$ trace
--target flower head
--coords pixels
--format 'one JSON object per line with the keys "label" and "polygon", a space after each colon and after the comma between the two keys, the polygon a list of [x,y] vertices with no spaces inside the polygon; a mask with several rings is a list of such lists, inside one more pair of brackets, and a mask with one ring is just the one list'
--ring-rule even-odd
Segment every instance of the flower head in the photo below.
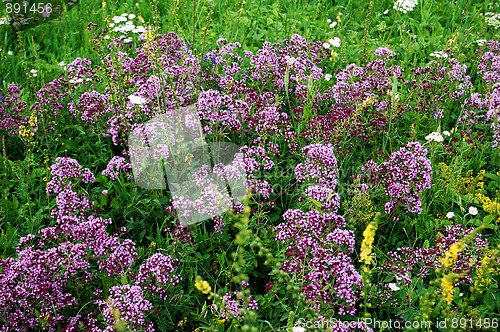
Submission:
{"label": "flower head", "polygon": [[476,207],[472,206],[471,207],[470,206],[468,210],[469,214],[470,214],[474,216],[478,214],[478,209]]}
{"label": "flower head", "polygon": [[211,291],[211,287],[206,280],[202,280],[200,276],[199,276],[196,278],[195,287],[204,294],[209,294]]}
{"label": "flower head", "polygon": [[400,290],[400,286],[399,288],[396,283],[390,283],[386,286],[390,287],[388,288],[395,292],[396,291]]}
{"label": "flower head", "polygon": [[442,135],[438,132],[432,132],[432,133],[426,136],[425,138],[427,141],[431,141],[440,142],[444,141],[444,139]]}
{"label": "flower head", "polygon": [[133,94],[128,97],[128,98],[132,104],[138,105],[142,105],[146,103],[147,100],[144,98]]}
{"label": "flower head", "polygon": [[394,5],[393,8],[397,11],[404,13],[411,12],[417,6],[418,2],[418,0],[397,0]]}

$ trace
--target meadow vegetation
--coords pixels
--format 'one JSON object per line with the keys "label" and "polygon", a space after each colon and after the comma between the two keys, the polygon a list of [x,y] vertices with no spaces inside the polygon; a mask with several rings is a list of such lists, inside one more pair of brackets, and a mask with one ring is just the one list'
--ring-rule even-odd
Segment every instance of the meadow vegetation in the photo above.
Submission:
{"label": "meadow vegetation", "polygon": [[[7,18],[15,1],[3,1],[0,11],[0,331],[312,331],[433,330],[496,331],[500,323],[500,123],[500,5],[497,1],[447,0],[334,1],[306,0],[82,1],[72,6],[54,0],[55,17],[35,19],[15,28]],[[227,196],[228,211],[186,226],[180,222],[180,208],[189,216],[218,210],[217,202],[204,195],[193,201],[175,194],[174,190],[139,187],[129,139],[131,132],[150,138],[147,121],[195,107],[206,143],[229,142],[238,145],[237,166],[244,170],[248,194],[241,200]],[[194,151],[181,156],[186,166],[201,168],[191,179],[202,189],[207,179]],[[156,164],[162,165],[171,153],[148,140]],[[214,165],[213,171],[225,179],[237,179],[235,167]]]}

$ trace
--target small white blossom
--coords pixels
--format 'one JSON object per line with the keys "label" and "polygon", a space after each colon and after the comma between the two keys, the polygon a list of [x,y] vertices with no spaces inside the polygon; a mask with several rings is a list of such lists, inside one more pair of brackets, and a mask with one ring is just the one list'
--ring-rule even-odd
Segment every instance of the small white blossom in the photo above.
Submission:
{"label": "small white blossom", "polygon": [[129,20],[131,20],[135,18],[137,16],[134,14],[129,14],[128,17]]}
{"label": "small white blossom", "polygon": [[133,30],[131,31],[134,33],[144,33],[148,30],[144,27],[142,26],[138,26]]}
{"label": "small white blossom", "polygon": [[448,58],[448,54],[442,51],[436,51],[430,54],[431,57],[442,58]]}
{"label": "small white blossom", "polygon": [[138,105],[142,105],[146,103],[146,99],[142,97],[131,94],[128,98],[132,104]]}
{"label": "small white blossom", "polygon": [[476,40],[476,42],[478,45],[479,46],[484,46],[487,42],[487,40],[482,39],[480,40]]}
{"label": "small white blossom", "polygon": [[332,23],[332,20],[328,18],[327,17],[327,21],[328,23]]}
{"label": "small white blossom", "polygon": [[448,131],[443,131],[443,135],[447,136],[451,136],[451,133]]}
{"label": "small white blossom", "polygon": [[418,0],[397,0],[394,5],[393,8],[397,11],[404,13],[411,12],[418,4]]}
{"label": "small white blossom", "polygon": [[323,47],[326,49],[330,49],[331,45],[330,44],[325,42],[324,44],[323,42]]}
{"label": "small white blossom", "polygon": [[336,47],[340,47],[341,43],[341,41],[339,37],[336,37],[332,39],[328,39],[330,40],[328,41],[331,45],[332,46]]}
{"label": "small white blossom", "polygon": [[296,61],[296,58],[288,56],[285,56],[286,61],[288,66],[289,66],[293,65]]}
{"label": "small white blossom", "polygon": [[478,214],[478,209],[476,207],[472,206],[471,207],[470,206],[468,210],[469,214],[470,214],[474,216]]}
{"label": "small white blossom", "polygon": [[307,330],[303,327],[293,327],[292,330],[292,332],[304,332]]}
{"label": "small white blossom", "polygon": [[111,38],[110,35],[105,35],[103,38],[103,39],[108,40]]}
{"label": "small white blossom", "polygon": [[395,292],[396,291],[400,290],[400,286],[399,288],[396,283],[389,283],[388,286],[391,290]]}
{"label": "small white blossom", "polygon": [[333,28],[331,29],[335,28],[335,27],[338,23],[335,21],[330,23],[330,28]]}
{"label": "small white blossom", "polygon": [[432,132],[432,133],[426,136],[425,139],[428,141],[433,141],[440,142],[444,141],[444,139],[440,133],[436,132]]}
{"label": "small white blossom", "polygon": [[455,216],[454,212],[451,212],[451,211],[447,213],[446,216],[449,220],[450,219],[454,217]]}
{"label": "small white blossom", "polygon": [[0,25],[3,25],[8,24],[8,18],[6,17],[1,17],[0,20]]}
{"label": "small white blossom", "polygon": [[387,15],[388,14],[390,10],[389,11],[388,9],[384,11],[383,14],[383,15]]}
{"label": "small white blossom", "polygon": [[77,78],[79,79],[71,79],[70,78],[69,83],[82,83],[83,81],[83,79],[81,78]]}
{"label": "small white blossom", "polygon": [[36,77],[37,76],[37,72],[39,72],[35,69],[34,69],[30,70],[30,71],[33,77]]}
{"label": "small white blossom", "polygon": [[13,52],[12,51],[8,51],[7,54],[11,56],[13,55]]}
{"label": "small white blossom", "polygon": [[486,24],[495,28],[496,29],[500,27],[500,14],[490,12],[486,12],[488,13],[485,13],[485,20]]}
{"label": "small white blossom", "polygon": [[326,74],[325,76],[325,80],[328,81],[330,81],[332,77],[332,75],[330,74]]}

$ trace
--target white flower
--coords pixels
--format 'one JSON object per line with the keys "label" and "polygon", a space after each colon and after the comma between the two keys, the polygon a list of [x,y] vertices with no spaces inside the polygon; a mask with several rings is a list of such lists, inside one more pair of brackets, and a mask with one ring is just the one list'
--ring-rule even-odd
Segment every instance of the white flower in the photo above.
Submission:
{"label": "white flower", "polygon": [[436,51],[430,54],[431,57],[442,58],[448,58],[448,54],[442,51]]}
{"label": "white flower", "polygon": [[338,24],[336,21],[330,23],[330,28],[334,29],[333,28]]}
{"label": "white flower", "polygon": [[115,25],[115,23],[109,23],[108,26],[109,28],[113,28]]}
{"label": "white flower", "polygon": [[470,214],[474,216],[478,214],[478,209],[476,207],[472,206],[470,206],[468,211],[469,213]]}
{"label": "white flower", "polygon": [[323,42],[323,47],[326,49],[330,49],[331,45],[330,44],[325,42],[324,44]]}
{"label": "white flower", "polygon": [[500,14],[490,12],[486,12],[488,13],[485,13],[485,20],[486,24],[495,28],[496,29],[500,27]]}
{"label": "white flower", "polygon": [[447,136],[451,136],[451,133],[448,131],[443,131],[443,135]]}
{"label": "white flower", "polygon": [[8,51],[7,54],[11,56],[13,55],[13,52],[12,51]]}
{"label": "white flower", "polygon": [[487,42],[487,40],[482,39],[480,40],[476,40],[476,42],[478,45],[479,46],[484,46]]}
{"label": "white flower", "polygon": [[129,14],[128,17],[129,20],[131,20],[135,18],[137,16],[134,14]]}
{"label": "white flower", "polygon": [[133,41],[132,38],[128,37],[122,40],[124,41],[122,42],[127,43],[131,43]]}
{"label": "white flower", "polygon": [[34,69],[30,70],[30,71],[33,77],[36,77],[37,76],[37,72],[39,72],[35,69]]}
{"label": "white flower", "polygon": [[447,213],[446,216],[449,220],[450,219],[454,217],[455,216],[454,212],[451,212],[451,211]]}
{"label": "white flower", "polygon": [[328,39],[330,40],[328,41],[332,46],[336,47],[340,47],[341,43],[341,41],[339,37],[336,37],[332,39]]}
{"label": "white flower", "polygon": [[148,30],[144,27],[142,26],[138,26],[133,30],[131,31],[134,33],[144,33]]}
{"label": "white flower", "polygon": [[107,40],[111,38],[110,35],[106,35],[102,38],[106,40]]}
{"label": "white flower", "polygon": [[396,291],[400,290],[400,286],[399,288],[396,283],[389,283],[388,286],[391,290],[395,292]]}
{"label": "white flower", "polygon": [[3,25],[8,24],[8,19],[7,17],[3,17],[1,18],[0,19],[0,25]]}
{"label": "white flower", "polygon": [[327,21],[328,23],[332,23],[332,20],[328,18],[327,17]]}
{"label": "white flower", "polygon": [[58,63],[58,66],[63,67],[67,64],[63,61],[62,61]]}
{"label": "white flower", "polygon": [[327,81],[331,81],[330,80],[332,77],[332,75],[330,74],[326,74],[325,76],[325,80]]}
{"label": "white flower", "polygon": [[425,139],[428,141],[433,141],[440,142],[444,141],[444,139],[440,133],[436,132],[432,132],[432,133],[426,136]]}
{"label": "white flower", "polygon": [[288,66],[289,66],[293,65],[296,61],[297,60],[293,57],[287,56],[285,56],[286,61]]}
{"label": "white flower", "polygon": [[131,94],[128,98],[132,104],[138,105],[142,105],[146,103],[146,99],[142,97]]}
{"label": "white flower", "polygon": [[386,9],[383,13],[383,15],[387,15],[389,12],[388,8],[387,11]]}
{"label": "white flower", "polygon": [[307,330],[303,327],[293,327],[292,330],[294,332],[304,332]]}
{"label": "white flower", "polygon": [[77,78],[79,79],[71,79],[70,78],[69,83],[82,83],[83,81],[83,79],[81,78]]}
{"label": "white flower", "polygon": [[405,13],[413,11],[413,9],[417,6],[418,2],[418,0],[397,0],[394,5],[393,8],[397,11],[399,11]]}

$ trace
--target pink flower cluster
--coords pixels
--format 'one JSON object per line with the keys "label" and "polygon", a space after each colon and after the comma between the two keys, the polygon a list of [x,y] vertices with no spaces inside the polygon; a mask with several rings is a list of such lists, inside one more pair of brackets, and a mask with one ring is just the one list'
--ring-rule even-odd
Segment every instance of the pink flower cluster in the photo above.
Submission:
{"label": "pink flower cluster", "polygon": [[[17,249],[18,257],[0,260],[0,322],[4,331],[29,331],[41,328],[48,331],[64,330],[69,331],[76,329],[82,324],[92,331],[100,331],[99,311],[85,303],[94,303],[105,307],[108,305],[120,311],[120,320],[124,320],[133,329],[143,328],[151,330],[152,325],[144,320],[145,314],[152,309],[151,303],[145,299],[145,294],[165,300],[168,294],[167,288],[179,282],[180,276],[172,274],[179,261],[160,254],[155,254],[139,267],[139,271],[132,285],[114,286],[110,288],[110,297],[108,301],[102,299],[102,290],[98,285],[104,274],[113,282],[119,282],[123,274],[131,274],[138,257],[134,242],[128,239],[120,240],[116,234],[110,235],[106,229],[112,220],[102,218],[93,214],[93,202],[83,195],[74,191],[73,180],[89,183],[94,182],[94,176],[88,169],[81,167],[76,160],[69,158],[58,158],[51,168],[53,177],[47,186],[47,194],[56,195],[56,207],[51,212],[56,224],[40,230],[37,235],[31,234],[21,239]],[[105,324],[115,324],[113,313],[105,310],[103,314]],[[109,325],[105,330],[113,330]]]}
{"label": "pink flower cluster", "polygon": [[402,147],[397,151],[391,154],[389,160],[384,162],[379,166],[372,159],[361,168],[366,173],[360,177],[364,180],[364,189],[382,187],[389,200],[385,205],[386,213],[392,214],[398,204],[404,206],[408,212],[417,213],[421,213],[422,209],[422,201],[419,194],[424,190],[430,188],[432,169],[430,160],[426,158],[427,150],[422,147],[419,142],[410,142],[406,146]]}
{"label": "pink flower cluster", "polygon": [[304,277],[302,291],[319,312],[322,303],[333,303],[337,309],[340,315],[354,314],[356,310],[355,303],[359,298],[362,285],[361,277],[352,263],[351,255],[354,250],[355,241],[353,232],[342,228],[346,226],[344,218],[336,213],[339,206],[339,199],[336,193],[332,195],[337,185],[337,162],[331,145],[314,144],[301,149],[305,156],[305,161],[296,166],[295,171],[297,179],[311,185],[305,190],[308,197],[322,201],[324,213],[314,209],[306,212],[296,209],[288,210],[283,214],[284,222],[275,227],[277,241],[288,243],[286,254],[288,258],[282,268],[287,271]]}

